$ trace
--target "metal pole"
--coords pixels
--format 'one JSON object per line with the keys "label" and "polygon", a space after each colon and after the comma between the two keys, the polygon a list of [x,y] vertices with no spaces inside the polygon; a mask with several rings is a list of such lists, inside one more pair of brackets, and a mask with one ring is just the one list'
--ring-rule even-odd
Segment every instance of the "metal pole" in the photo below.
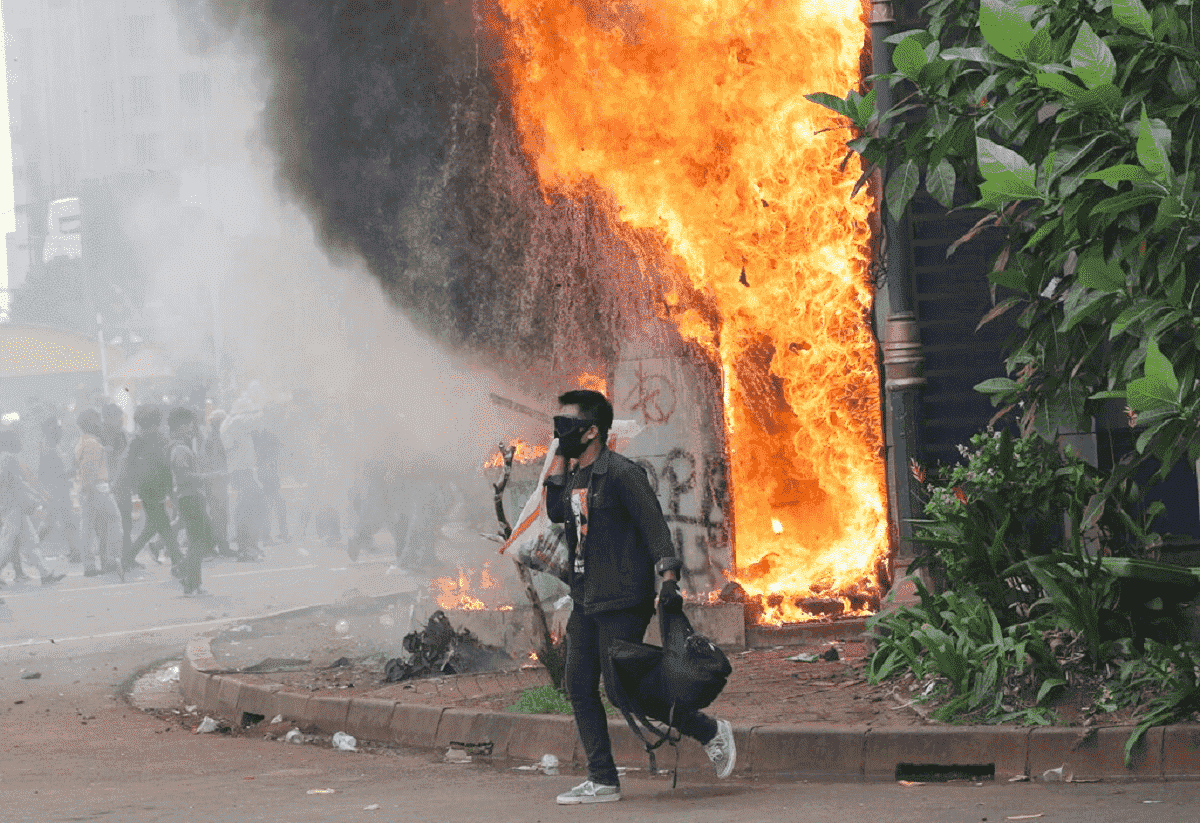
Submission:
{"label": "metal pole", "polygon": [[106,350],[104,336],[102,315],[98,313],[96,319],[98,327],[98,331],[100,368],[102,381],[102,391],[106,401],[109,397],[108,388],[108,380]]}
{"label": "metal pole", "polygon": [[[920,391],[926,382],[923,376],[924,364],[916,315],[909,263],[909,227],[907,213],[899,221],[889,217],[884,203],[881,208],[886,244],[885,261],[888,307],[883,349],[885,378],[889,486],[894,507],[892,525],[898,541],[897,552],[904,567],[914,555],[911,520],[914,516],[913,481],[909,469],[910,461],[920,459],[919,413]],[[871,14],[872,70],[877,76],[892,72],[891,47],[885,40],[895,29],[892,0],[873,0]],[[880,119],[880,133],[886,136],[888,129],[881,116],[892,106],[892,90],[886,81],[878,80],[874,87]],[[881,184],[880,195],[886,189]]]}

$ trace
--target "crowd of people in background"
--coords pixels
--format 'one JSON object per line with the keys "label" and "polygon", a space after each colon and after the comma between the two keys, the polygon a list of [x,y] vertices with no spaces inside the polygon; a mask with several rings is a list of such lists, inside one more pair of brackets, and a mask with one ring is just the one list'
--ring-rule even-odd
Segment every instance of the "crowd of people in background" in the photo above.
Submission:
{"label": "crowd of people in background", "polygon": [[[118,404],[101,399],[60,408],[31,400],[25,414],[10,413],[0,418],[0,574],[11,566],[14,582],[30,581],[29,569],[36,572],[42,585],[52,585],[65,578],[64,565],[79,564],[85,577],[113,575],[122,580],[145,567],[138,557],[162,564],[169,562],[186,595],[203,594],[200,565],[205,558],[224,556],[247,562],[263,559],[263,546],[289,539],[286,508],[281,492],[282,443],[261,403],[261,390],[254,382],[228,414],[210,401],[143,403],[128,413]],[[237,493],[233,514],[234,540],[230,539],[230,488]],[[278,538],[272,539],[268,518],[273,512],[278,526]],[[58,561],[59,569],[47,568],[47,556]],[[142,514],[137,529],[134,514],[139,504]]]}
{"label": "crowd of people in background", "polygon": [[[364,462],[352,479],[332,477],[333,457],[329,425],[338,425],[336,415],[322,415],[312,397],[299,392],[285,400],[271,400],[258,382],[252,380],[225,412],[201,391],[158,402],[119,405],[106,398],[80,396],[73,405],[56,406],[30,399],[24,412],[0,415],[0,577],[12,568],[12,582],[31,581],[30,570],[48,587],[62,580],[69,565],[79,565],[85,577],[114,576],[122,580],[146,568],[142,561],[170,565],[186,596],[201,594],[202,560],[221,556],[248,563],[264,559],[263,547],[292,540],[283,488],[285,474],[299,490],[299,535],[311,527],[326,546],[342,542],[342,514],[350,515],[347,548],[353,560],[372,547],[376,532],[390,532],[395,542],[396,567],[428,573],[437,563],[434,545],[449,512],[464,501],[458,483],[429,467],[375,457]],[[340,484],[343,504],[335,502]]]}

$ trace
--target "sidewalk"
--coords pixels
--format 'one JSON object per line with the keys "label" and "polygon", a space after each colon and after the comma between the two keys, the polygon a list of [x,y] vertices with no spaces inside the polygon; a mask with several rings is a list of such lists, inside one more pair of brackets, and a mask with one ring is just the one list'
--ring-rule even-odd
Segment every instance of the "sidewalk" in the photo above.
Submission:
{"label": "sidewalk", "polygon": [[[836,642],[840,660],[805,663],[785,660],[801,651],[827,651],[830,645],[733,652],[734,676],[709,713],[732,721],[738,746],[737,776],[753,778],[867,781],[918,780],[930,772],[957,770],[1002,779],[1040,779],[1045,770],[1061,768],[1073,781],[1200,779],[1200,723],[1151,729],[1127,770],[1123,753],[1130,726],[1040,727],[957,726],[931,723],[895,689],[868,686],[862,674],[864,649],[860,638]],[[550,682],[545,670],[533,663],[508,671],[385,684],[380,665],[328,667],[343,646],[301,641],[295,633],[273,632],[258,624],[253,631],[272,671],[251,673],[218,661],[211,638],[198,638],[188,645],[179,683],[186,702],[234,723],[268,720],[278,715],[305,732],[346,732],[361,740],[444,751],[451,743],[491,744],[492,757],[533,761],[549,753],[578,768],[584,763],[571,717],[506,713],[523,690]],[[609,724],[618,765],[646,768],[647,756],[622,719],[613,719]],[[713,781],[711,768],[699,745],[687,739],[680,747],[680,774],[690,781]],[[660,767],[672,767],[675,757],[669,751],[658,756]],[[303,654],[303,664],[286,654]]]}

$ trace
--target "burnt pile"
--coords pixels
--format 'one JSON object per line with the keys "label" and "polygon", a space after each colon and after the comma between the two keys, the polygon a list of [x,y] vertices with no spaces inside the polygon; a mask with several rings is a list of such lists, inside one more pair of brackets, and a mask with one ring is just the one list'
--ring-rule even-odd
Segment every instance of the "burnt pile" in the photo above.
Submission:
{"label": "burnt pile", "polygon": [[514,662],[512,657],[501,648],[484,644],[466,628],[456,632],[443,611],[439,610],[432,614],[423,630],[411,632],[404,637],[402,642],[404,656],[391,659],[385,665],[385,682],[395,682],[424,677],[494,671],[508,667]]}

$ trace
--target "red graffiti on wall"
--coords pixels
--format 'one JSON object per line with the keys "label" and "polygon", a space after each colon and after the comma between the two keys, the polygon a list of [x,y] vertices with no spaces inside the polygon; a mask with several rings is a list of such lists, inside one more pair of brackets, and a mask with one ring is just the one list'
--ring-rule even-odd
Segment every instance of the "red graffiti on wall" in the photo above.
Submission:
{"label": "red graffiti on wall", "polygon": [[645,425],[668,423],[676,407],[676,393],[673,384],[662,374],[647,374],[640,362],[635,372],[636,383],[625,399],[632,411],[641,411]]}

